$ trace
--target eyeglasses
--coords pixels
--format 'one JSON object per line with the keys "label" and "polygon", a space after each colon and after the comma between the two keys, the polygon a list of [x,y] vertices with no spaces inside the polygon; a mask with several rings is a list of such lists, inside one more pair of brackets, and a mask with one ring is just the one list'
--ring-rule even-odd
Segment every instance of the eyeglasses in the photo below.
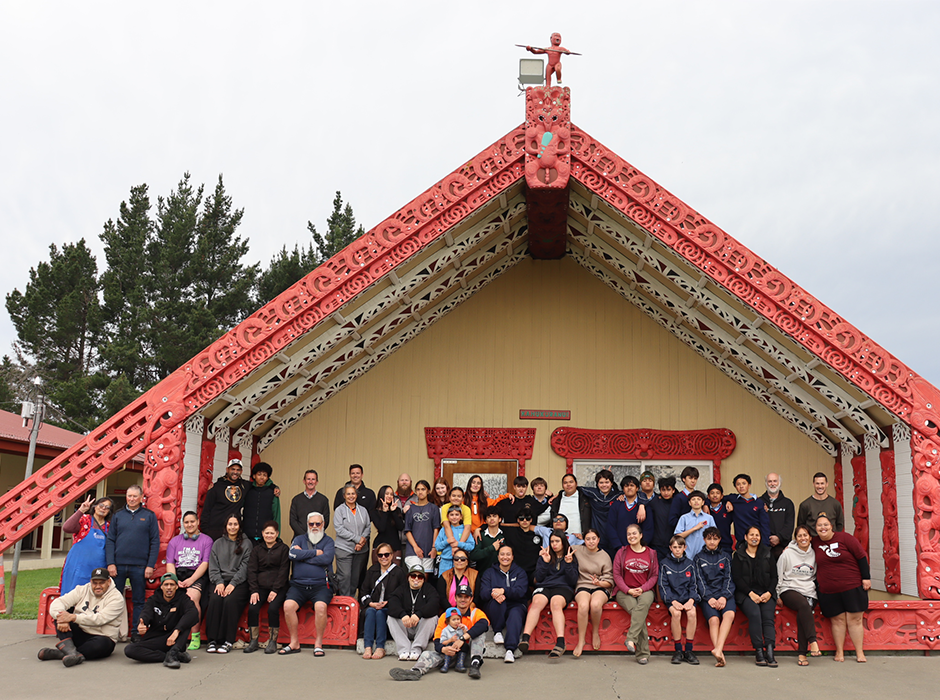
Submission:
{"label": "eyeglasses", "polygon": [[391,551],[387,553],[377,553],[377,557],[381,558],[385,558],[393,556],[392,555]]}
{"label": "eyeglasses", "polygon": [[465,557],[461,557],[459,558],[454,558],[454,562],[467,562],[469,558]]}

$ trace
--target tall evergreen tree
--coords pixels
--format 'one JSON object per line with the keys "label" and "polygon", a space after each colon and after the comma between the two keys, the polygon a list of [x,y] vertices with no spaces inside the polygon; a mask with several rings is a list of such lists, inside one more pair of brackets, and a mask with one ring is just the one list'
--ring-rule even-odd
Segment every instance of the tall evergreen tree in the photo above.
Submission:
{"label": "tall evergreen tree", "polygon": [[272,259],[267,269],[258,275],[257,292],[257,307],[267,303],[299,280],[316,266],[316,254],[311,244],[304,251],[296,245],[289,253],[285,245]]}
{"label": "tall evergreen tree", "polygon": [[0,362],[0,410],[4,410],[16,413],[20,409],[21,394],[24,398],[27,395],[20,393],[18,377],[20,373],[19,369],[13,362],[9,356],[5,355]]}
{"label": "tall evergreen tree", "polygon": [[150,217],[151,205],[146,184],[131,188],[129,200],[121,203],[117,222],[109,220],[100,236],[105,248],[106,270],[102,275],[104,332],[100,346],[101,362],[110,377],[124,376],[130,385],[140,392],[155,380],[155,374],[149,360],[150,348],[147,342],[148,302],[146,291],[148,273],[146,255],[153,236],[153,223]]}
{"label": "tall evergreen tree", "polygon": [[333,202],[333,211],[327,221],[327,230],[325,238],[319,234],[312,222],[308,222],[307,226],[312,237],[317,256],[314,267],[324,262],[344,248],[357,238],[366,232],[361,226],[357,227],[351,206],[347,203],[344,208],[341,193],[337,190]]}
{"label": "tall evergreen tree", "polygon": [[30,280],[24,293],[16,290],[6,296],[6,306],[18,334],[18,340],[14,345],[21,363],[29,363],[42,380],[48,399],[67,416],[84,425],[96,424],[101,418],[98,403],[102,380],[94,372],[96,348],[101,330],[101,312],[98,296],[100,286],[95,258],[82,238],[77,244],[65,244],[60,251],[55,244],[51,245],[49,261],[40,263],[30,271]]}

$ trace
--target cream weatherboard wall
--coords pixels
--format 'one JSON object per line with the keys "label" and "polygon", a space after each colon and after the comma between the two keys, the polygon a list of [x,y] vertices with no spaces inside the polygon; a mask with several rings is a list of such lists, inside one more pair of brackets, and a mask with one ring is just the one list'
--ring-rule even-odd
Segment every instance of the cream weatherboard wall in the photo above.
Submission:
{"label": "cream weatherboard wall", "polygon": [[[763,474],[772,470],[782,473],[784,492],[797,503],[811,493],[811,475],[818,470],[832,475],[833,461],[818,446],[660,326],[570,260],[523,261],[302,420],[260,455],[274,467],[274,479],[284,490],[282,504],[299,490],[304,469],[318,469],[321,490],[331,496],[345,480],[349,463],[363,464],[366,483],[373,489],[395,480],[401,471],[432,481],[433,463],[427,456],[423,430],[427,426],[464,427],[537,427],[533,459],[525,465],[527,477],[544,476],[556,491],[566,462],[551,451],[548,438],[559,425],[601,429],[649,428],[674,430],[728,427],[738,436],[736,452],[722,464],[722,480],[727,493],[735,472],[749,472],[755,480],[753,491],[763,493]],[[571,421],[523,421],[518,418],[520,409],[570,409]]]}

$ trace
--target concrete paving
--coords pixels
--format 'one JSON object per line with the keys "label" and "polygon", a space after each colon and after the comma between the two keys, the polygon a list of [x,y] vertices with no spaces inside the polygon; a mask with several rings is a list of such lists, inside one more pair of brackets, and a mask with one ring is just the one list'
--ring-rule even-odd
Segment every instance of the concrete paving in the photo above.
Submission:
{"label": "concrete paving", "polygon": [[408,666],[393,657],[365,662],[351,649],[328,649],[325,658],[314,659],[311,648],[289,658],[237,652],[222,656],[196,652],[192,662],[178,670],[134,662],[125,657],[120,644],[111,658],[67,669],[58,661],[39,662],[35,654],[54,639],[35,635],[35,621],[3,620],[0,626],[0,696],[5,700],[42,700],[88,696],[119,695],[147,700],[165,699],[196,700],[210,697],[259,700],[317,696],[317,686],[332,697],[410,699],[418,692],[428,698],[446,697],[454,692],[474,694],[470,697],[614,700],[663,697],[660,689],[668,689],[667,697],[692,699],[706,696],[798,700],[809,697],[878,700],[901,697],[905,700],[934,700],[940,692],[940,656],[869,654],[868,664],[836,663],[829,657],[814,659],[808,668],[798,667],[794,656],[781,656],[779,669],[756,668],[751,657],[730,656],[727,668],[715,668],[707,651],[701,653],[702,666],[671,666],[669,656],[654,656],[649,665],[642,668],[627,656],[587,654],[579,660],[567,654],[560,660],[550,660],[543,654],[530,654],[511,664],[488,659],[482,668],[483,678],[477,682],[454,672],[444,675],[434,671],[417,682],[394,682],[387,673],[395,666]]}

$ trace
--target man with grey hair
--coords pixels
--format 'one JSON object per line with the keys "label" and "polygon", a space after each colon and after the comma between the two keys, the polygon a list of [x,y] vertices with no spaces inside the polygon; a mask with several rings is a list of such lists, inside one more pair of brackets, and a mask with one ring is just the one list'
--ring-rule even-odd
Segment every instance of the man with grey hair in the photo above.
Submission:
{"label": "man with grey hair", "polygon": [[118,590],[123,591],[126,581],[130,579],[133,606],[132,625],[132,641],[140,641],[137,629],[146,594],[146,580],[152,578],[160,548],[159,528],[155,514],[142,505],[142,488],[135,484],[126,489],[126,506],[113,514],[106,539],[106,558],[109,573],[113,578]]}
{"label": "man with grey hair", "polygon": [[771,550],[775,560],[780,556],[791,540],[793,535],[795,522],[795,507],[793,502],[784,495],[781,489],[782,480],[778,473],[769,473],[765,478],[766,491],[761,497],[768,515],[770,526],[770,539]]}
{"label": "man with grey hair", "polygon": [[288,555],[293,564],[290,585],[283,608],[285,621],[290,635],[290,642],[277,653],[281,655],[300,653],[298,610],[310,601],[314,608],[316,634],[314,656],[321,657],[325,655],[323,648],[323,637],[326,625],[328,605],[333,595],[327,579],[327,572],[333,561],[335,552],[334,540],[325,534],[325,516],[318,512],[310,512],[306,518],[308,532],[293,539]]}

